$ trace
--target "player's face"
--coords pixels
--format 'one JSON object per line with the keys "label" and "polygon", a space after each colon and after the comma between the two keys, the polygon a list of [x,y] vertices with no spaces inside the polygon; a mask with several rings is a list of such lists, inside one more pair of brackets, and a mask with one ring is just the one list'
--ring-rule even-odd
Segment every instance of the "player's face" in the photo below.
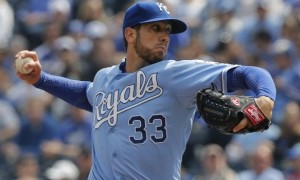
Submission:
{"label": "player's face", "polygon": [[137,36],[135,46],[135,50],[139,57],[146,61],[147,63],[152,64],[161,61],[166,57],[170,39],[171,25],[169,22],[153,22],[155,23],[150,23],[141,25],[139,29],[137,29]]}

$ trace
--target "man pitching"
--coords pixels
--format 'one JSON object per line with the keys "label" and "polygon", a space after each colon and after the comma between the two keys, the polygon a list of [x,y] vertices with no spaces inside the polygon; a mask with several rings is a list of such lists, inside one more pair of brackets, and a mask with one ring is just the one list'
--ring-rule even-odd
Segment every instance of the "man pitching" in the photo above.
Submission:
{"label": "man pitching", "polygon": [[[23,50],[16,55],[16,61],[21,58],[32,57],[35,62],[26,66],[33,69],[29,74],[16,73],[21,79],[60,98],[73,105],[92,112],[94,119],[92,137],[92,165],[89,176],[89,180],[134,179],[161,180],[180,179],[180,172],[182,156],[191,132],[194,114],[196,110],[196,95],[199,90],[210,87],[212,82],[225,92],[241,89],[252,89],[256,94],[256,102],[266,116],[271,118],[276,92],[274,84],[269,73],[261,68],[209,62],[198,60],[185,60],[177,61],[164,59],[167,53],[171,34],[184,32],[187,28],[186,24],[178,19],[172,18],[166,6],[156,2],[137,2],[127,9],[123,23],[123,32],[126,49],[126,56],[120,64],[99,70],[92,82],[73,80],[48,74],[43,70],[36,52]],[[244,119],[241,123],[234,127],[233,131],[237,131],[249,125],[248,120]]]}

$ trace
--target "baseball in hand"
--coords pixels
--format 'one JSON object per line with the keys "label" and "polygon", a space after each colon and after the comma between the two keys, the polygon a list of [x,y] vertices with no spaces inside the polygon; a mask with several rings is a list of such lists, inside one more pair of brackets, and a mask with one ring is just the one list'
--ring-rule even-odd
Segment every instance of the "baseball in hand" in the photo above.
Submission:
{"label": "baseball in hand", "polygon": [[16,70],[21,73],[24,74],[28,74],[33,71],[33,68],[25,68],[25,65],[29,63],[34,63],[34,60],[32,58],[26,57],[28,58],[24,58],[18,59],[16,61]]}

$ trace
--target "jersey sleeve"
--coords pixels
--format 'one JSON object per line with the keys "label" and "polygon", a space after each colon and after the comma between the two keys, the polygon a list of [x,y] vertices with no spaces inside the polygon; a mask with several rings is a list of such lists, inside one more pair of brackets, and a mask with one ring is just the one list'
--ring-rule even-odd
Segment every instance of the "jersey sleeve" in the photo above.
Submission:
{"label": "jersey sleeve", "polygon": [[205,88],[212,87],[213,82],[219,90],[225,92],[228,90],[227,83],[227,71],[239,65],[234,65],[209,61],[197,60],[183,60],[181,61],[177,61],[169,65],[172,67],[168,67],[172,70],[170,71],[165,71],[169,73],[168,74],[163,75],[169,77],[167,78],[170,83],[168,83],[169,87],[180,102],[184,105],[188,106],[195,105],[195,98],[198,91]]}
{"label": "jersey sleeve", "polygon": [[195,95],[199,90],[210,87],[213,82],[218,88],[220,90],[226,93],[228,89],[227,86],[227,71],[238,66],[236,65],[226,64],[222,63],[218,63],[210,61],[194,60],[184,60],[182,61],[178,61],[178,63],[174,63],[171,68],[172,68],[171,74],[169,75],[170,79],[170,88],[174,89],[174,94],[181,96],[188,96]]}
{"label": "jersey sleeve", "polygon": [[92,102],[92,96],[91,96],[93,93],[93,83],[90,83],[87,88],[86,92],[87,94],[87,98],[90,104],[94,104]]}

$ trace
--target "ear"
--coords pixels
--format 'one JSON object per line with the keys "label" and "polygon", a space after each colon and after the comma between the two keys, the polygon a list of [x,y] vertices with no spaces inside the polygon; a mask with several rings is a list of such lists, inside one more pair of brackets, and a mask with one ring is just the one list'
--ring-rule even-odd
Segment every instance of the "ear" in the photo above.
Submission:
{"label": "ear", "polygon": [[132,28],[128,27],[125,29],[124,35],[128,43],[130,43],[135,42],[135,41],[137,34],[136,30]]}

